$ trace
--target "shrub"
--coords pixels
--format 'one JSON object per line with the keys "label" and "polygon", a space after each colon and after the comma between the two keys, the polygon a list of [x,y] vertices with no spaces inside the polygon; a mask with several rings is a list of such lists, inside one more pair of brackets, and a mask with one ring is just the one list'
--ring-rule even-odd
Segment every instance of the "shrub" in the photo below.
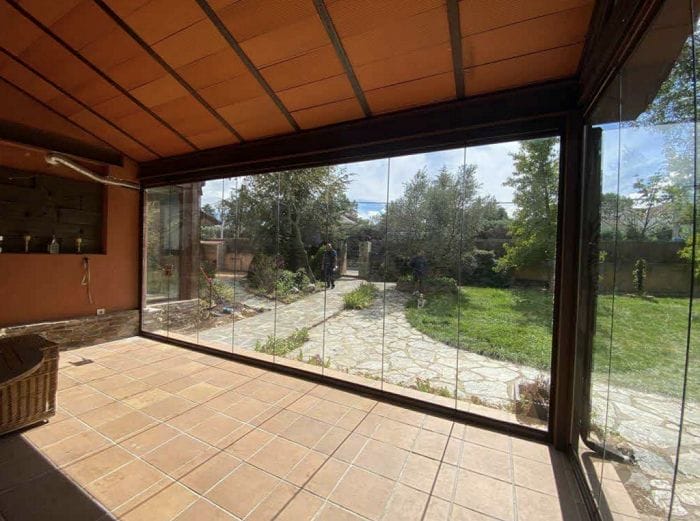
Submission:
{"label": "shrub", "polygon": [[548,379],[543,376],[539,376],[534,380],[521,383],[518,385],[519,397],[516,403],[516,413],[543,420],[547,420],[550,395],[550,383]]}
{"label": "shrub", "polygon": [[378,294],[378,289],[373,283],[363,282],[362,284],[344,296],[344,305],[345,309],[364,309],[370,306]]}
{"label": "shrub", "polygon": [[424,293],[438,293],[442,294],[451,293],[456,294],[458,291],[458,286],[456,280],[451,277],[443,276],[441,277],[433,277],[427,278],[424,282]]}
{"label": "shrub", "polygon": [[309,328],[302,328],[294,331],[292,334],[285,338],[276,338],[269,335],[265,343],[257,341],[255,347],[255,351],[275,355],[284,355],[302,346],[309,338]]}
{"label": "shrub", "polygon": [[295,286],[295,275],[293,272],[286,270],[280,270],[277,275],[277,279],[275,284],[275,288],[277,296],[284,296],[290,293]]}
{"label": "shrub", "polygon": [[274,291],[276,283],[277,269],[275,259],[271,256],[266,255],[262,253],[256,253],[253,257],[251,261],[247,277],[251,287],[255,288],[269,294]]}
{"label": "shrub", "polygon": [[506,287],[510,285],[511,281],[511,277],[507,271],[496,271],[497,259],[494,251],[488,250],[474,250],[472,253],[472,269],[465,277],[465,281],[473,285],[491,287]]}
{"label": "shrub", "polygon": [[645,283],[647,275],[647,264],[645,259],[641,258],[636,260],[633,269],[633,282],[636,293],[641,296],[645,294]]}

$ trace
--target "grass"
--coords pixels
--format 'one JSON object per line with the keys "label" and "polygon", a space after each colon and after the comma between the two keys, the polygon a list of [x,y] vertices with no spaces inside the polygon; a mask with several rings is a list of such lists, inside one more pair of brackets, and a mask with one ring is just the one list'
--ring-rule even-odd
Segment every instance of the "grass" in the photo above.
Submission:
{"label": "grass", "polygon": [[357,310],[369,307],[377,296],[379,292],[377,288],[373,283],[368,282],[364,282],[355,289],[344,295],[344,309],[353,309]]}
{"label": "grass", "polygon": [[[549,293],[537,289],[462,287],[458,299],[457,295],[432,295],[423,309],[418,309],[412,300],[407,307],[406,314],[411,325],[434,339],[460,348],[492,357],[546,370],[550,367],[552,336],[552,298]],[[682,391],[681,384],[685,361],[685,348],[688,313],[688,298],[657,297],[653,299],[630,296],[616,296],[614,330],[612,337],[612,357],[609,356],[612,296],[602,295],[599,299],[597,314],[597,330],[594,346],[594,377],[606,378],[609,368],[613,385],[679,397]],[[688,382],[689,395],[700,398],[700,364],[691,364]]]}
{"label": "grass", "polygon": [[448,398],[454,398],[455,395],[453,391],[444,386],[440,387],[433,386],[431,382],[427,379],[417,377],[415,385],[413,387],[419,391],[423,392],[437,395],[442,396]]}
{"label": "grass", "polygon": [[290,336],[283,338],[276,338],[269,335],[265,343],[257,341],[255,347],[255,351],[256,351],[268,354],[282,356],[302,346],[309,338],[309,329],[307,328],[296,329]]}

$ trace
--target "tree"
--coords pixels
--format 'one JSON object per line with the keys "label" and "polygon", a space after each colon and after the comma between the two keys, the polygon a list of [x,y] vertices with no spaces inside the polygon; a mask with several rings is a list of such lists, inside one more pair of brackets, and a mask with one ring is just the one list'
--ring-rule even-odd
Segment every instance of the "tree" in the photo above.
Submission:
{"label": "tree", "polygon": [[[321,167],[292,170],[255,176],[245,179],[236,194],[232,193],[226,202],[225,222],[233,222],[234,237],[246,237],[251,239],[257,250],[272,256],[279,253],[284,260],[284,267],[293,271],[303,268],[311,278],[312,274],[306,247],[312,242],[318,243],[336,238],[342,215],[353,210],[353,206],[344,194],[350,178],[344,169]],[[231,219],[226,213],[235,212]]]}
{"label": "tree", "polygon": [[553,261],[555,256],[557,223],[558,175],[557,138],[546,138],[521,142],[519,151],[513,154],[515,173],[504,183],[514,189],[513,200],[517,209],[514,217],[510,224],[511,243],[505,245],[506,254],[498,260],[497,269],[501,270],[529,266],[534,266]]}

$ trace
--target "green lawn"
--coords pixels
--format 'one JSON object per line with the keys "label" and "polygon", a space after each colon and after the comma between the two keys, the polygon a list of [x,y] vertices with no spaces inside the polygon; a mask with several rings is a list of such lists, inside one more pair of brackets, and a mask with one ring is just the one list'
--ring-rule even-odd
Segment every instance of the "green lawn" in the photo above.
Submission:
{"label": "green lawn", "polygon": [[[460,293],[458,314],[457,295],[430,295],[424,309],[417,309],[411,300],[406,311],[409,322],[416,328],[435,339],[476,353],[547,370],[550,365],[552,334],[552,300],[550,294],[539,289],[462,287]],[[611,365],[611,376],[613,384],[677,396],[682,392],[680,384],[684,363],[688,300],[681,298],[666,298],[646,299],[629,296],[617,296],[615,302],[615,317]],[[610,317],[612,296],[602,296],[599,303],[594,358],[594,370],[601,378],[608,372],[608,348],[610,344]],[[697,363],[690,373],[689,388],[691,396],[700,397],[700,368]]]}

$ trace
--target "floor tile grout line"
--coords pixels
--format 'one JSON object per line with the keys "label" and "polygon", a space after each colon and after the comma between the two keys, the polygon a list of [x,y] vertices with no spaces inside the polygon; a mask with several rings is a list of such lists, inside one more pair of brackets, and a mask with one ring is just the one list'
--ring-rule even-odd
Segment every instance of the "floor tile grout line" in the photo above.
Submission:
{"label": "floor tile grout line", "polygon": [[516,491],[515,474],[514,466],[513,453],[512,438],[508,438],[509,452],[509,469],[511,477],[511,491],[512,499],[513,517],[514,521],[518,521],[517,495]]}
{"label": "floor tile grout line", "polygon": [[428,493],[428,500],[424,508],[423,513],[421,517],[421,521],[424,521],[427,514],[431,499],[434,497],[434,492],[435,488],[444,460],[446,454],[450,443],[456,422],[452,422],[448,436],[447,442],[445,445],[441,459],[439,461],[438,467],[434,476],[430,491]]}
{"label": "floor tile grout line", "polygon": [[[459,477],[460,464],[463,458],[464,452],[464,441],[462,438],[462,442],[460,445],[457,458],[457,462],[455,466],[455,473],[454,482],[452,485],[452,490],[450,499],[448,518],[452,518],[456,496],[457,489]],[[466,424],[465,426],[465,434],[466,432]]]}

